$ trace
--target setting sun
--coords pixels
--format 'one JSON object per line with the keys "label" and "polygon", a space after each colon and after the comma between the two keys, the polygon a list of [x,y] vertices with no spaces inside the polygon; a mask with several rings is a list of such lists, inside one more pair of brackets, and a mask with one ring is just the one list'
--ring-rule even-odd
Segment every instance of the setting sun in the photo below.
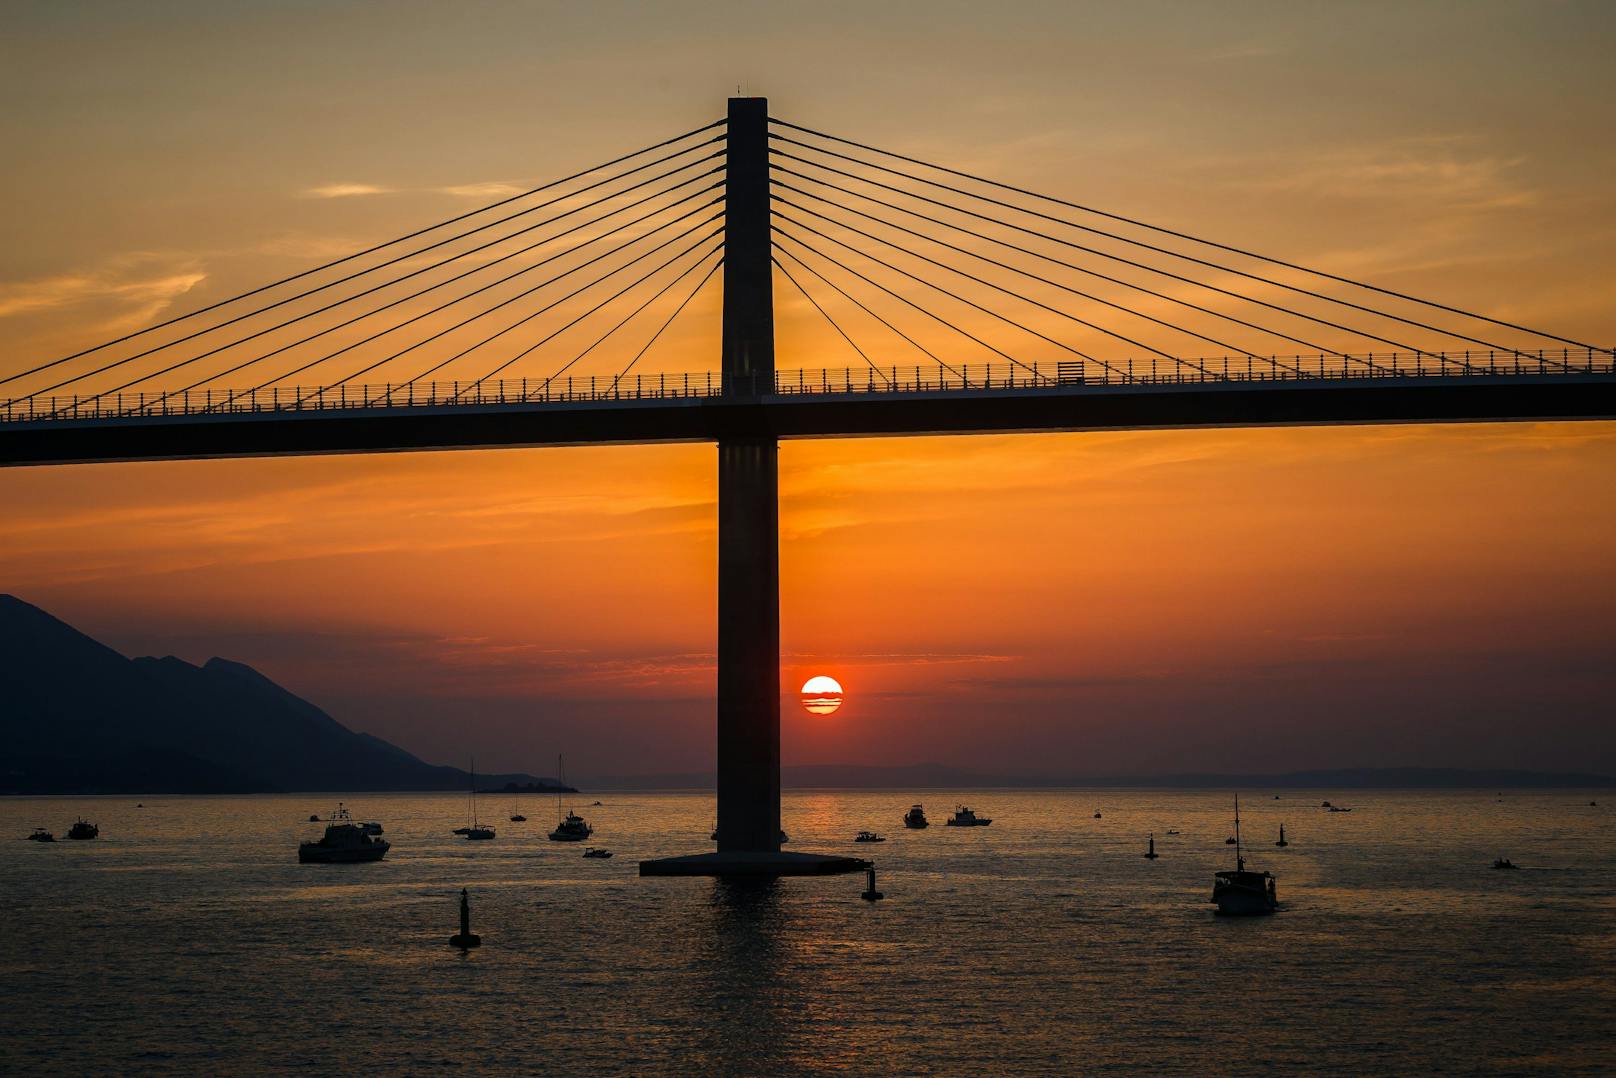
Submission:
{"label": "setting sun", "polygon": [[809,713],[819,715],[829,715],[838,710],[843,702],[843,688],[835,679],[825,675],[817,675],[808,679],[802,686],[801,693],[803,706]]}

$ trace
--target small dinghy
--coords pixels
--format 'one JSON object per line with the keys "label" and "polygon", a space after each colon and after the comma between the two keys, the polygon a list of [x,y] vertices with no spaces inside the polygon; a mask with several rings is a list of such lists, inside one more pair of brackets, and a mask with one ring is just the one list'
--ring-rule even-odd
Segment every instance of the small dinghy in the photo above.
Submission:
{"label": "small dinghy", "polygon": [[853,841],[860,843],[877,843],[886,841],[885,837],[875,832],[865,830],[859,832]]}

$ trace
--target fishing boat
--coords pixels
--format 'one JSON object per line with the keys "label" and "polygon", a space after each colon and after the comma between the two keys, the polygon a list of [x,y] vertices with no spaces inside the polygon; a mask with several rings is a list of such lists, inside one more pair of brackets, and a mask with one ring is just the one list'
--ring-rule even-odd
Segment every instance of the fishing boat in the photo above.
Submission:
{"label": "fishing boat", "polygon": [[1275,878],[1270,872],[1247,871],[1240,841],[1240,822],[1237,795],[1235,801],[1235,825],[1236,869],[1215,872],[1215,881],[1210,901],[1217,904],[1217,914],[1231,916],[1270,915],[1277,907]]}
{"label": "fishing boat", "polygon": [[1510,859],[1504,858],[1499,858],[1494,861],[1492,867],[1496,870],[1518,870],[1519,866],[1513,863]]}
{"label": "fishing boat", "polygon": [[73,840],[89,840],[97,838],[99,834],[99,829],[97,825],[84,821],[81,816],[72,826],[68,832],[67,837]]}
{"label": "fishing boat", "polygon": [[971,809],[963,805],[957,805],[953,815],[945,822],[946,826],[970,827],[987,826],[993,822],[991,818],[979,816]]}
{"label": "fishing boat", "polygon": [[[556,796],[556,808],[558,820],[557,826],[549,835],[550,841],[580,841],[588,838],[592,833],[592,829],[583,818],[577,815],[569,806],[564,817],[562,815],[562,794],[559,789]],[[560,786],[565,787],[564,757],[558,756],[558,767]]]}
{"label": "fishing boat", "polygon": [[480,825],[477,813],[477,797],[474,758],[470,763],[469,809],[470,821],[469,826],[456,829],[454,833],[463,836],[468,840],[491,840],[497,836],[493,828]]}
{"label": "fishing boat", "polygon": [[865,843],[877,843],[886,841],[885,837],[875,832],[864,830],[857,833],[854,842]]}
{"label": "fishing boat", "polygon": [[38,842],[55,842],[54,834],[41,827],[35,827],[31,834],[27,836],[27,840]]}
{"label": "fishing boat", "polygon": [[929,826],[929,821],[926,816],[922,805],[917,803],[912,806],[903,816],[904,826],[909,829],[923,829]]}
{"label": "fishing boat", "polygon": [[373,837],[351,819],[346,809],[340,805],[329,818],[324,836],[318,842],[304,842],[299,844],[298,857],[300,863],[356,863],[380,861],[391,846],[386,840]]}
{"label": "fishing boat", "polygon": [[583,853],[583,858],[598,859],[608,859],[613,856],[612,852],[608,849],[592,847],[587,847]]}

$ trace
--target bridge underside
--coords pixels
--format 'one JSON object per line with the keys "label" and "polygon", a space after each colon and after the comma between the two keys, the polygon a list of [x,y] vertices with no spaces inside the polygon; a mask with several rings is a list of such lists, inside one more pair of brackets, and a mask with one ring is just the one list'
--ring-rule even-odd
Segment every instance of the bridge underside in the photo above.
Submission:
{"label": "bridge underside", "polygon": [[292,412],[9,422],[0,424],[0,466],[580,445],[709,442],[764,436],[775,439],[1143,429],[1470,422],[1596,420],[1616,419],[1616,377],[1559,374],[1539,377],[1479,375],[1314,382],[1042,387],[1020,389],[786,394],[741,400],[698,398],[342,409]]}

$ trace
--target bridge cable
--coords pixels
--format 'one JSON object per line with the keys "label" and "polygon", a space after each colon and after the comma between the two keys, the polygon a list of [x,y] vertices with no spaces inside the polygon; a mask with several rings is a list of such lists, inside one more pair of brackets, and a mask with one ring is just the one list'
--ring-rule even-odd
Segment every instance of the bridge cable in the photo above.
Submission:
{"label": "bridge cable", "polygon": [[[1550,339],[1592,351],[1606,351],[1572,339],[1349,278],[1094,208],[821,132],[771,117],[771,121],[784,127],[1005,190],[1167,235],[1439,310]],[[1327,300],[1492,347],[1484,342],[1422,323],[1273,280],[1077,224],[942,183],[771,133],[772,137],[944,189],[1119,240]]]}
{"label": "bridge cable", "polygon": [[614,391],[619,383],[656,342],[678,317],[714,275],[725,263],[725,258],[721,256],[697,284],[693,290],[686,296],[669,316],[615,378],[612,387]]}
{"label": "bridge cable", "polygon": [[[774,234],[788,239],[812,253],[931,318],[964,337],[1007,360],[1014,365],[1033,372],[1036,376],[1040,373],[1033,367],[985,341],[966,330],[852,268],[784,229],[775,227]],[[1109,368],[1109,364],[1100,364]]]}
{"label": "bridge cable", "polygon": [[[853,233],[883,244],[912,257],[939,267],[975,282],[1069,320],[1165,358],[1189,365],[1207,374],[1211,372],[1197,366],[1194,361],[1181,358],[1133,339],[1125,335],[1098,325],[1021,294],[998,284],[976,276],[968,272],[918,253],[884,238],[802,206],[783,198],[776,198],[781,203],[810,214]],[[1149,320],[1158,322],[1172,329],[1179,328],[1124,307],[1101,300],[1108,305]],[[1255,354],[1237,348],[1236,350],[1258,359]],[[1211,343],[1226,347],[1233,347],[1213,339]],[[996,265],[1004,266],[982,256],[975,256]],[[1202,336],[1185,330],[1183,332],[1198,337]],[[893,227],[906,231],[911,231],[895,225]],[[943,242],[942,246],[952,246]],[[1045,283],[1054,284],[1054,282],[1045,281]],[[923,240],[929,237],[920,236]],[[1206,341],[1211,339],[1202,337]],[[940,243],[943,241],[931,241]]]}
{"label": "bridge cable", "polygon": [[[1226,289],[1122,256],[1080,244],[933,199],[926,196],[799,157],[787,152],[775,151],[793,160],[966,215],[1153,273],[1223,295],[1346,332],[1350,335],[1380,341],[1396,348],[1448,362],[1453,362],[1468,368],[1469,364],[1440,353],[1431,352],[1315,316]],[[1346,352],[1329,349],[1320,350],[1348,357]],[[854,193],[843,188],[825,184],[845,193]],[[1500,348],[1503,352],[1515,350]]]}
{"label": "bridge cable", "polygon": [[[865,251],[777,211],[771,211],[793,225],[878,264],[909,279],[941,293],[1081,358],[1120,373],[1112,364],[1055,339],[932,282],[926,280]],[[1027,365],[1006,355],[1013,362],[1023,366]],[[1177,360],[1168,354],[1157,352],[1167,358]],[[993,287],[990,282],[978,281]]]}
{"label": "bridge cable", "polygon": [[[1277,358],[1271,355],[1262,355],[1133,310],[1009,264],[992,259],[968,249],[905,227],[889,220],[851,207],[783,181],[775,181],[775,185],[872,221],[880,223],[1082,297],[1127,311],[1138,316],[1220,346],[1278,366]],[[1172,302],[1325,352],[1333,351],[1165,294],[1090,270],[967,228],[858,192],[844,192],[874,203],[1009,249],[1046,260],[1054,264],[1141,291],[1145,294]],[[832,186],[783,167],[780,171],[823,186]]]}
{"label": "bridge cable", "polygon": [[969,385],[968,376],[964,369],[957,370],[938,356],[849,293],[794,253],[777,244],[773,244],[777,251],[791,258],[803,269],[814,276],[844,298],[858,307],[915,348],[937,363],[940,367],[961,378],[962,382],[968,389]]}
{"label": "bridge cable", "polygon": [[[367,366],[325,387],[320,387],[294,401],[298,405],[328,389],[334,388],[460,329],[480,318],[561,280],[586,267],[618,253],[671,225],[714,204],[715,200],[654,228],[612,249],[591,258],[465,319]],[[292,377],[347,351],[358,345],[351,345],[325,356],[321,357],[251,388],[238,391],[215,407],[224,407],[243,396],[257,392],[276,382]],[[721,215],[713,215],[684,232],[645,252],[578,290],[582,291],[608,278],[627,266],[691,234]],[[522,320],[526,321],[578,293],[574,292]],[[475,348],[510,330],[514,325],[471,347]]]}
{"label": "bridge cable", "polygon": [[[670,139],[410,233],[144,328],[16,374],[0,377],[0,384],[22,378],[212,311],[365,256],[585,176],[679,141],[726,122],[721,120]],[[557,203],[702,148],[725,140],[728,135],[722,135],[633,168],[575,191],[363,270],[158,346],[142,355],[181,343],[358,277]],[[722,150],[690,164],[723,156]]]}
{"label": "bridge cable", "polygon": [[[537,317],[549,311],[697,231],[722,217],[722,213],[712,215],[683,232],[640,254],[602,275],[456,354],[432,366],[396,387],[393,392],[411,385]],[[391,361],[391,357],[350,374],[334,385],[339,385]],[[673,258],[681,257],[720,233],[721,227],[696,241]]]}
{"label": "bridge cable", "polygon": [[[675,285],[697,269],[714,253],[721,253],[723,246],[722,241],[702,253],[692,264],[668,281],[626,316],[607,330],[554,373],[544,378],[541,387],[547,392],[550,384],[614,335],[653,303],[660,299]],[[518,360],[567,329],[602,309],[618,297],[614,295],[594,308],[517,356],[511,362]],[[634,287],[677,262],[686,251],[666,262],[628,288]],[[472,382],[467,388],[474,388],[486,380],[490,375]],[[620,380],[620,376],[613,378],[612,387],[613,392]],[[712,274],[702,277],[702,284]],[[723,260],[721,256],[715,266]],[[456,399],[463,390],[455,394]]]}
{"label": "bridge cable", "polygon": [[890,388],[894,383],[894,379],[875,363],[810,293],[801,284],[778,259],[770,259],[778,269],[819,312],[837,333],[844,339],[875,373],[879,374]]}
{"label": "bridge cable", "polygon": [[[296,315],[275,325],[251,333],[246,336],[216,347],[196,358],[204,358],[311,317],[321,314],[334,308],[443,266],[577,213],[591,209],[638,188],[665,179],[711,158],[697,160],[613,193],[602,196],[588,203],[463,252],[371,287],[354,295],[345,297],[311,311]],[[267,311],[282,304],[294,301],[365,274],[411,256],[406,255],[394,260],[305,292],[298,295],[170,342],[165,343],[72,377],[16,399],[25,400],[101,374],[191,340],[223,327]],[[690,177],[665,189],[656,195],[648,196],[603,216],[603,219],[675,190],[683,185],[722,171],[721,165],[705,173]],[[574,196],[569,195],[521,212],[525,214]],[[432,246],[441,246],[469,236],[471,232],[450,238]],[[431,247],[412,252],[418,255]],[[570,229],[559,235],[565,235],[577,229]],[[0,379],[1,383],[12,379]],[[496,224],[512,219],[506,218]]]}
{"label": "bridge cable", "polygon": [[[565,236],[606,220],[619,213],[668,194],[680,187],[703,177],[697,176],[651,195],[481,264],[450,278],[391,301],[385,304],[243,362],[226,370],[212,374],[187,386],[166,392],[152,401],[135,406],[136,411],[159,404],[168,399],[188,392],[209,382],[224,378],[299,346],[415,299],[435,290],[457,282],[513,258],[551,244]],[[322,358],[321,362],[368,343],[446,309],[561,258],[574,254],[593,244],[655,217],[722,186],[720,181],[616,226],[560,252],[454,298],[429,310],[392,325],[359,341],[354,342]],[[106,391],[103,395],[115,393],[146,380],[168,373],[266,333],[292,324],[301,319],[292,319],[269,329],[204,353]],[[300,317],[310,317],[331,308],[327,307]],[[691,212],[716,204],[716,198]],[[357,299],[369,292],[350,298]]]}

